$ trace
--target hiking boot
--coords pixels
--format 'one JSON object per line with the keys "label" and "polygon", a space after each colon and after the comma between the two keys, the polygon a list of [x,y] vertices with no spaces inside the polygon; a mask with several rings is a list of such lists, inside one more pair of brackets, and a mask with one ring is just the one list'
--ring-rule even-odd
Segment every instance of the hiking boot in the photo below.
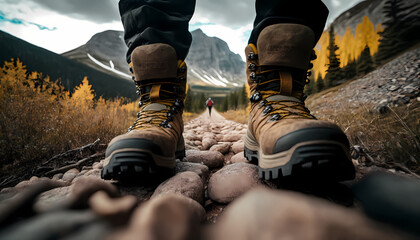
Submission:
{"label": "hiking boot", "polygon": [[314,32],[309,28],[299,24],[277,24],[266,27],[260,34],[256,46],[250,43],[245,50],[247,58],[247,73],[251,96],[251,108],[249,116],[248,130],[245,140],[245,156],[249,161],[258,163],[259,169],[259,177],[266,179],[294,178],[301,179],[325,179],[337,181],[353,179],[356,174],[349,153],[349,142],[345,134],[336,124],[326,121],[317,120],[305,106],[303,90],[307,79],[307,70],[311,67],[310,61],[316,58],[312,48],[314,43]]}
{"label": "hiking boot", "polygon": [[132,53],[130,66],[140,99],[139,103],[140,111],[134,124],[129,128],[127,133],[117,136],[110,142],[106,151],[104,167],[100,176],[105,179],[121,179],[154,175],[165,178],[174,174],[176,159],[182,159],[185,155],[184,140],[182,136],[183,128],[182,112],[186,89],[187,68],[184,61],[178,60],[174,48],[166,44],[151,44],[137,47]]}

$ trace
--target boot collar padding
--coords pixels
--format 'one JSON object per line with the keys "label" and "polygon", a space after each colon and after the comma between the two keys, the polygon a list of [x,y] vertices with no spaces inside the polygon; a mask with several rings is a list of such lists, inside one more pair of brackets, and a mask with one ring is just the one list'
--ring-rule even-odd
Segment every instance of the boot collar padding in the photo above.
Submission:
{"label": "boot collar padding", "polygon": [[299,24],[287,24],[284,23],[278,24],[271,25],[263,29],[260,34],[257,41],[257,46],[260,65],[275,66],[298,68],[298,69],[307,70],[311,55],[315,37],[314,32],[307,26]]}
{"label": "boot collar padding", "polygon": [[131,58],[134,73],[136,81],[140,81],[150,79],[155,79],[176,78],[178,66],[178,62],[175,49],[169,45],[165,44],[157,43],[158,44],[143,45],[136,48],[134,50],[132,53]]}

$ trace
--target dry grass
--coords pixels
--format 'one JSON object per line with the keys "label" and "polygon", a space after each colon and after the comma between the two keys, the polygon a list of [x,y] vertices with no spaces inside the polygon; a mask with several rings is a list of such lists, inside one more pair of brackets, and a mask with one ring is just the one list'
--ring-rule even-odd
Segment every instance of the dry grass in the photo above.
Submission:
{"label": "dry grass", "polygon": [[7,62],[0,70],[0,162],[2,178],[12,174],[26,175],[31,173],[37,165],[55,155],[62,152],[91,143],[100,138],[102,143],[107,143],[114,137],[124,132],[134,122],[137,109],[134,104],[124,104],[124,100],[106,101],[101,98],[94,100],[94,96],[87,81],[70,97],[61,85],[48,79],[37,73],[28,73],[22,63],[18,62]]}
{"label": "dry grass", "polygon": [[220,114],[227,119],[238,123],[244,124],[248,124],[248,120],[249,110],[245,109],[240,109],[236,110],[229,110]]}
{"label": "dry grass", "polygon": [[183,114],[183,118],[184,124],[190,121],[195,118],[196,118],[202,114],[203,113],[196,113],[184,112]]}
{"label": "dry grass", "polygon": [[319,112],[320,119],[324,119],[336,122],[345,132],[349,139],[352,146],[357,145],[361,146],[371,160],[366,159],[371,164],[403,164],[416,173],[420,173],[420,102],[413,100],[408,106],[390,107],[388,113],[382,114],[372,110],[372,106],[363,105],[357,109],[353,109],[349,106],[342,106],[341,109],[330,109]]}

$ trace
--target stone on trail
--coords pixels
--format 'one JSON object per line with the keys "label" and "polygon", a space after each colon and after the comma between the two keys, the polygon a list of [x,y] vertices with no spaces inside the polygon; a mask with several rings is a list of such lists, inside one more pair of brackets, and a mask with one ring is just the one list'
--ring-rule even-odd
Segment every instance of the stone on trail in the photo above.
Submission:
{"label": "stone on trail", "polygon": [[249,163],[249,162],[244,156],[244,152],[242,152],[244,151],[240,152],[234,155],[230,160],[232,163]]}
{"label": "stone on trail", "polygon": [[64,174],[62,178],[63,181],[68,182],[72,182],[75,177],[79,174],[79,170],[78,170],[74,168],[69,170],[65,173]]}
{"label": "stone on trail", "polygon": [[331,239],[358,239],[362,240],[375,239],[391,240],[392,239],[414,239],[404,233],[398,231],[387,225],[374,222],[363,215],[359,212],[336,205],[320,199],[293,192],[278,190],[256,189],[249,192],[227,207],[215,226],[212,228],[211,235],[208,239],[222,240],[239,239],[304,239],[308,240]]}
{"label": "stone on trail", "polygon": [[112,198],[104,191],[98,191],[91,196],[88,201],[90,207],[98,216],[112,220],[113,223],[118,224],[122,224],[126,223],[131,213],[137,205],[137,199],[135,196],[129,195],[118,198]]}
{"label": "stone on trail", "polygon": [[203,150],[207,150],[214,145],[218,143],[217,142],[214,138],[207,137],[203,137],[202,144],[201,143]]}
{"label": "stone on trail", "polygon": [[258,177],[258,167],[254,165],[243,163],[237,163],[235,164],[227,165],[212,175],[209,181],[208,188],[208,194],[211,199],[217,202],[222,203],[229,203],[249,190],[261,184],[261,183]]}
{"label": "stone on trail", "polygon": [[134,239],[165,240],[169,240],[200,239],[200,223],[205,219],[205,211],[203,207],[195,201],[189,198],[180,195],[171,194],[158,198],[152,199],[145,203],[135,210],[132,216],[128,227],[107,237],[107,239],[123,240]]}
{"label": "stone on trail", "polygon": [[196,173],[188,171],[189,172],[182,172],[167,180],[159,185],[156,189],[150,199],[158,198],[170,194],[178,194],[192,199],[196,201],[201,204],[203,204],[204,198],[204,186],[202,181],[200,177]]}
{"label": "stone on trail", "polygon": [[232,143],[228,142],[222,142],[224,143],[220,143],[212,146],[209,150],[212,151],[217,151],[223,154],[225,154],[229,152],[231,147]]}
{"label": "stone on trail", "polygon": [[176,173],[186,172],[188,171],[193,172],[199,175],[199,176],[202,180],[203,184],[206,184],[209,176],[209,168],[205,165],[197,163],[194,163],[177,161],[176,166],[176,170],[175,168]]}
{"label": "stone on trail", "polygon": [[233,152],[228,152],[228,153],[224,155],[224,163],[226,164],[230,164],[230,162],[231,158],[235,155],[234,154]]}
{"label": "stone on trail", "polygon": [[243,152],[244,150],[244,142],[242,141],[236,141],[238,142],[234,142],[231,148],[231,151],[235,153],[236,154],[240,152]]}
{"label": "stone on trail", "polygon": [[244,134],[235,133],[232,133],[224,135],[223,140],[225,142],[236,142],[242,139],[243,135]]}
{"label": "stone on trail", "polygon": [[64,174],[62,173],[59,173],[55,174],[52,178],[52,180],[57,180],[62,179],[62,178]]}
{"label": "stone on trail", "polygon": [[208,169],[213,169],[219,167],[223,165],[224,158],[222,153],[215,151],[202,151],[192,150],[188,150],[186,151],[186,155],[185,162],[200,163],[205,165],[210,168]]}
{"label": "stone on trail", "polygon": [[63,202],[67,201],[68,200],[71,193],[71,186],[67,186],[65,187],[55,188],[48,191],[44,192],[41,194],[36,202],[33,207],[36,212],[45,212],[51,209],[55,209],[61,207]]}

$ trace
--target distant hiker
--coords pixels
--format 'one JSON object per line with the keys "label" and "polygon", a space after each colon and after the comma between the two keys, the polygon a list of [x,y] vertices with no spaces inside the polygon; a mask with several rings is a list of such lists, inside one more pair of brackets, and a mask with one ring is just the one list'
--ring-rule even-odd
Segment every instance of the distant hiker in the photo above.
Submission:
{"label": "distant hiker", "polygon": [[209,115],[210,117],[211,115],[211,111],[213,104],[214,106],[214,101],[209,97],[206,102],[206,105],[208,109]]}
{"label": "distant hiker", "polygon": [[[316,58],[314,48],[323,31],[329,11],[321,0],[256,0],[256,15],[248,43],[245,49],[247,82],[250,90],[250,105],[248,130],[244,139],[244,153],[247,159],[258,164],[260,178],[281,180],[285,178],[306,182],[310,179],[320,179],[328,181],[340,181],[354,178],[355,172],[349,153],[349,142],[343,131],[334,123],[316,119],[305,106],[303,89],[307,81],[307,71],[312,67],[310,61]],[[108,144],[101,177],[105,179],[122,179],[135,176],[154,175],[162,176],[175,174],[176,159],[182,159],[185,155],[182,115],[186,93],[187,67],[185,60],[191,44],[192,38],[188,28],[195,6],[195,0],[119,0],[119,8],[125,31],[124,38],[128,47],[127,60],[140,99],[139,103],[140,111],[137,118],[126,134],[119,135]]]}

